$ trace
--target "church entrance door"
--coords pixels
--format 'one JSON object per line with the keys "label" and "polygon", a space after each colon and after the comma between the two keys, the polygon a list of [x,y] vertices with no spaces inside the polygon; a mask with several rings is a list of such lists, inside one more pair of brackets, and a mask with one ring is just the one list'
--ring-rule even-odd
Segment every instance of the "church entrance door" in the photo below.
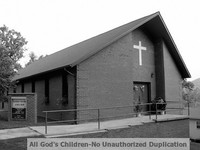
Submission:
{"label": "church entrance door", "polygon": [[[148,82],[133,82],[133,86],[134,98],[134,102],[132,103],[136,104],[140,104],[149,103],[150,101],[150,83]],[[148,111],[149,106],[148,105],[144,105],[142,106],[141,107],[141,111],[143,112]]]}

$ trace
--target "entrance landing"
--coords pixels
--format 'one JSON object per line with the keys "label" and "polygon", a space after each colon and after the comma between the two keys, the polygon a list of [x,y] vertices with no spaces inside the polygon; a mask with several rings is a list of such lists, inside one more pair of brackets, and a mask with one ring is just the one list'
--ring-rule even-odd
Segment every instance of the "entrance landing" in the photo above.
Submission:
{"label": "entrance landing", "polygon": [[[150,120],[149,116],[145,116],[130,118],[115,120],[104,121],[100,122],[100,129],[98,129],[98,122],[94,122],[86,123],[75,125],[52,125],[47,127],[47,134],[45,134],[45,126],[38,126],[30,127],[31,129],[36,131],[46,136],[47,137],[60,137],[67,136],[84,134],[91,133],[106,132],[109,130],[123,128],[127,128],[131,126],[142,125],[146,123],[151,123],[155,122],[156,116],[154,115],[152,115]],[[158,115],[157,120],[157,122],[166,121],[170,121],[182,119],[188,119],[188,116],[184,115],[176,115],[166,114],[164,115]]]}

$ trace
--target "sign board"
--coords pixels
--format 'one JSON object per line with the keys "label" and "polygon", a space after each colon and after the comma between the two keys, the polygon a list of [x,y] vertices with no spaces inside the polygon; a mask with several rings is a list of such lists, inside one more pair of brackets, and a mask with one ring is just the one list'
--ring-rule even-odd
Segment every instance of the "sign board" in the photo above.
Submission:
{"label": "sign board", "polygon": [[27,114],[27,101],[26,97],[11,97],[11,119],[14,120],[26,120]]}

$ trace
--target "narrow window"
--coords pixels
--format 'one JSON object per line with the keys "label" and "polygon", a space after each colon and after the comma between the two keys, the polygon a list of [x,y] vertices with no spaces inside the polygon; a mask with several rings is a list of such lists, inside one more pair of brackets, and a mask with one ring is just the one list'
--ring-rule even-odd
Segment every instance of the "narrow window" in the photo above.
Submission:
{"label": "narrow window", "polygon": [[49,104],[49,79],[45,79],[45,104]]}
{"label": "narrow window", "polygon": [[62,96],[64,100],[64,104],[68,104],[68,82],[67,75],[68,74],[64,73],[62,75]]}
{"label": "narrow window", "polygon": [[32,93],[35,93],[35,81],[32,81]]}
{"label": "narrow window", "polygon": [[4,102],[2,102],[2,109],[4,109]]}
{"label": "narrow window", "polygon": [[196,121],[196,126],[199,130],[200,128],[200,121]]}
{"label": "narrow window", "polygon": [[16,87],[13,88],[13,93],[16,93]]}
{"label": "narrow window", "polygon": [[24,93],[24,83],[22,83],[21,86],[21,92]]}

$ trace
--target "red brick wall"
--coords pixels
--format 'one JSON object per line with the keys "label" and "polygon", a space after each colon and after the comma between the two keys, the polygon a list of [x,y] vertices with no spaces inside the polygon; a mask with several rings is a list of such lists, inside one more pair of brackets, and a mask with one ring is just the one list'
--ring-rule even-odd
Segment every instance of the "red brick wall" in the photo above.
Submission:
{"label": "red brick wall", "polygon": [[[54,110],[59,109],[59,107],[57,103],[58,99],[61,99],[62,97],[62,80],[61,75],[55,75],[57,76],[53,76],[49,78],[49,104],[47,105],[43,104],[43,110]],[[61,118],[61,114],[59,113],[51,113],[47,116],[49,116],[49,118],[56,120]]]}
{"label": "red brick wall", "polygon": [[[164,57],[164,61],[165,83],[165,94],[166,100],[177,101],[181,101],[182,99],[182,84],[181,84],[183,79],[182,78],[180,72],[179,72],[177,67],[173,59],[168,50],[167,46],[164,43],[163,45]],[[171,107],[171,105],[175,106],[175,104],[170,104],[169,102],[168,107]],[[177,107],[180,106],[180,107],[182,106],[178,104]],[[173,113],[175,113],[174,111]]]}
{"label": "red brick wall", "polygon": [[[75,81],[76,83],[75,78],[75,77],[76,76],[68,75],[68,104],[66,109],[75,109],[76,107],[76,101],[75,103],[76,98],[75,87],[76,89]],[[74,112],[68,112],[68,114],[65,119],[67,119],[71,120],[76,119],[76,113]]]}
{"label": "red brick wall", "polygon": [[[142,51],[142,66],[139,66],[139,53],[137,49],[132,50],[133,54],[129,54],[132,56],[134,56],[132,60],[133,60],[133,75],[132,77],[133,81],[140,81],[147,82],[151,82],[152,86],[151,88],[152,90],[152,98],[156,97],[155,96],[155,69],[154,46],[152,42],[150,40],[147,35],[140,30],[137,30],[133,31],[133,45],[138,45],[139,42],[137,41],[141,41],[142,42],[142,46],[144,46],[148,49],[146,51]],[[154,78],[151,77],[152,72],[154,74]]]}
{"label": "red brick wall", "polygon": [[28,93],[27,92],[31,93],[32,91],[32,86],[31,82],[26,82],[24,85],[24,93]]}
{"label": "red brick wall", "polygon": [[35,83],[35,93],[37,93],[38,99],[37,105],[38,111],[38,116],[44,116],[44,113],[41,112],[45,110],[44,108],[45,106],[44,101],[45,95],[44,91],[45,89],[44,84],[44,80],[37,80]]}
{"label": "red brick wall", "polygon": [[[130,33],[99,52],[81,63],[77,67],[77,108],[90,108],[109,107],[116,106],[133,105],[133,81],[151,82],[151,99],[155,98],[155,78],[151,78],[151,73],[155,74],[154,48],[153,44],[147,36],[140,30],[135,30],[134,32]],[[142,46],[148,47],[146,51],[142,51],[143,61],[143,65],[139,67],[139,53],[137,49],[133,49],[133,45],[138,45],[140,40],[142,42]],[[132,112],[133,110],[132,108],[124,110],[112,110],[102,112],[101,116],[115,115],[118,114]],[[79,119],[84,118],[92,118],[96,117],[97,112],[92,111],[79,113],[78,116]]]}
{"label": "red brick wall", "polygon": [[57,76],[50,77],[49,80],[49,96],[50,104],[49,102],[50,106],[49,104],[48,107],[49,110],[58,109],[57,101],[62,98],[62,77],[61,75],[57,75]]}
{"label": "red brick wall", "polygon": [[155,66],[156,73],[156,77],[155,75],[156,81],[156,96],[159,97],[163,97],[161,98],[165,99],[165,81],[164,77],[165,79],[164,70],[164,62],[163,41],[160,39],[155,42],[155,62],[156,68]]}
{"label": "red brick wall", "polygon": [[21,93],[21,86],[22,88],[21,84],[18,84],[16,89],[16,93]]}
{"label": "red brick wall", "polygon": [[[68,74],[68,79],[67,77],[68,83],[68,104],[64,105],[63,105],[57,101],[60,99],[62,99],[62,76],[61,74],[57,74],[55,75],[50,77],[49,80],[49,95],[50,101],[49,105],[46,105],[45,110],[56,110],[60,109],[64,110],[73,109],[75,108],[75,89],[75,78]],[[58,120],[71,120],[75,119],[75,115],[74,112],[63,112],[61,113],[50,113],[49,116],[51,119]]]}
{"label": "red brick wall", "polygon": [[[62,97],[62,77],[61,73],[53,73],[49,75],[49,103],[48,105],[44,103],[45,95],[45,82],[43,78],[39,79],[35,79],[35,93],[37,93],[38,97],[38,101],[37,105],[38,111],[38,116],[43,116],[44,118],[45,114],[44,115],[43,111],[48,110],[52,110],[65,109],[63,110],[69,109],[73,109],[76,107],[75,104],[75,77],[73,77],[70,75],[68,75],[68,95],[69,99],[68,100],[68,104],[64,106],[62,105],[58,105],[58,99],[61,99]],[[73,112],[68,112],[64,113],[50,113],[48,117],[55,120],[64,120],[71,119],[69,120],[75,119],[75,113]],[[24,83],[24,92],[28,92],[31,93],[32,91],[32,85],[31,81],[27,80]],[[21,84],[19,84],[17,88],[17,93],[21,93]],[[12,90],[13,89],[9,90],[12,91]]]}
{"label": "red brick wall", "polygon": [[[57,75],[49,78],[49,104],[45,104],[44,100],[45,98],[45,83],[44,79],[38,80],[36,80],[35,85],[35,91],[38,95],[38,116],[45,116],[45,114],[41,111],[52,110],[60,109],[60,108],[57,104],[57,100],[61,98],[62,96],[62,84],[61,75]],[[60,113],[55,113],[53,114],[49,114],[49,117],[52,119],[59,120],[61,116]]]}

